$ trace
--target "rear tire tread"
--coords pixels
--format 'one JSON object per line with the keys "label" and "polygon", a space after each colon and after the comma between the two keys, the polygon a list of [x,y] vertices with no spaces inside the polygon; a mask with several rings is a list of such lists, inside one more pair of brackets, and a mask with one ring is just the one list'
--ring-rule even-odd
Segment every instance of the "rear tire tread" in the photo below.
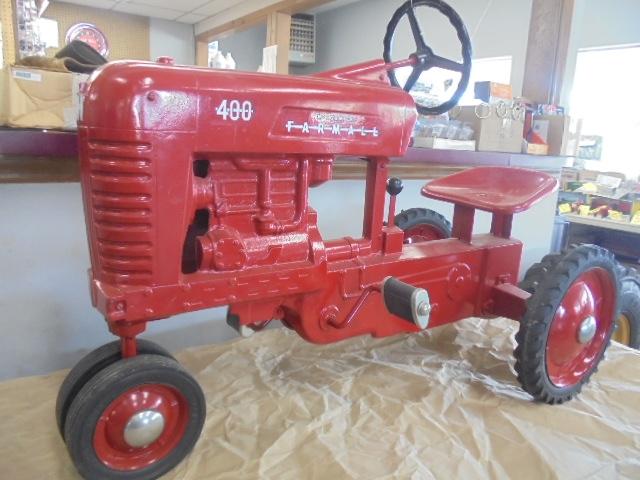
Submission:
{"label": "rear tire tread", "polygon": [[629,321],[630,325],[630,341],[628,346],[635,349],[640,349],[640,276],[634,268],[628,268],[619,264],[619,272],[621,279],[620,302],[620,313],[625,315]]}
{"label": "rear tire tread", "polygon": [[395,218],[395,225],[402,230],[405,231],[418,225],[425,224],[440,230],[444,238],[450,238],[452,233],[452,224],[446,217],[432,210],[424,208],[417,207],[401,211]]}

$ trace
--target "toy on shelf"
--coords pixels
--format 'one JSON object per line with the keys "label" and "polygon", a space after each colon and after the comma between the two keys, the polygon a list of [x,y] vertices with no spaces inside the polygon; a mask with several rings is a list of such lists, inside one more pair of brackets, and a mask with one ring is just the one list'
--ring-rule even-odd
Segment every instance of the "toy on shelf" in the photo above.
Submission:
{"label": "toy on shelf", "polygon": [[[471,64],[471,43],[461,19],[453,9],[439,0],[413,0],[402,5],[393,17],[385,41],[385,58],[304,78],[173,66],[166,57],[160,63],[114,62],[96,71],[87,90],[79,133],[83,193],[91,258],[91,299],[119,340],[93,351],[72,370],[60,390],[56,411],[58,424],[76,468],[86,478],[150,479],[159,477],[181,461],[197,442],[205,419],[205,398],[195,379],[162,347],[137,338],[151,322],[185,312],[228,305],[228,324],[246,336],[277,319],[311,343],[325,344],[360,335],[386,336],[420,331],[473,316],[505,316],[520,322],[515,354],[518,379],[535,400],[553,404],[572,399],[595,371],[612,334],[619,280],[613,257],[604,249],[586,245],[531,269],[521,289],[517,284],[523,244],[511,236],[513,217],[558,188],[556,180],[545,173],[502,167],[475,168],[433,181],[422,189],[423,196],[455,204],[452,226],[439,220],[440,229],[414,229],[413,241],[396,223],[410,229],[409,218],[395,216],[395,201],[403,182],[388,177],[390,158],[405,155],[418,112],[436,115],[454,106],[467,85]],[[360,156],[367,163],[363,238],[323,239],[317,227],[317,212],[308,205],[309,190],[330,180],[336,155]],[[447,16],[460,38],[462,63],[439,56],[426,43],[414,10],[432,7]],[[410,94],[422,73],[434,67],[454,70],[461,79],[451,98],[438,105],[416,104]],[[396,26],[405,16],[409,21],[417,49],[409,58],[393,61],[390,54]],[[472,235],[476,209],[493,214],[490,233]],[[405,66],[412,69],[407,81],[400,89],[394,71]]]}

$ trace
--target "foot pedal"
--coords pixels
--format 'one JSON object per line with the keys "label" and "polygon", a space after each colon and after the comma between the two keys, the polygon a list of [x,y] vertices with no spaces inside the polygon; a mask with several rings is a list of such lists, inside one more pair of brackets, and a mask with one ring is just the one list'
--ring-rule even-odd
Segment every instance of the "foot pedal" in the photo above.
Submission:
{"label": "foot pedal", "polygon": [[238,334],[244,338],[249,337],[255,333],[255,330],[245,325],[241,325],[239,316],[228,312],[226,319],[226,323],[231,327],[238,332]]}
{"label": "foot pedal", "polygon": [[431,309],[430,297],[427,291],[422,288],[418,288],[392,277],[388,277],[383,281],[382,292],[385,306],[389,312],[414,324],[423,330],[427,328],[429,324]]}

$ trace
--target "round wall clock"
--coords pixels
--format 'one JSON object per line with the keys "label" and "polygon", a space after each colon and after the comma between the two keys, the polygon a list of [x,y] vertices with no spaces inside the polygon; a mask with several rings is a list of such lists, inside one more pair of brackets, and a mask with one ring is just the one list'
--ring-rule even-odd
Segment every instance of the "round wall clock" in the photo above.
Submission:
{"label": "round wall clock", "polygon": [[94,25],[89,23],[79,23],[70,27],[66,34],[66,43],[68,44],[74,40],[79,40],[85,42],[101,54],[102,56],[107,57],[109,52],[109,45],[106,37],[103,32]]}

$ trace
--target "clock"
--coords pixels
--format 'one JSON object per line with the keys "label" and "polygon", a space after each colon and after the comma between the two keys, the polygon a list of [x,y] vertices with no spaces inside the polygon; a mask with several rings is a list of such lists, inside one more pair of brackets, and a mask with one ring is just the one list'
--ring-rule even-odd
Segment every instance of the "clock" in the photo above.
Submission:
{"label": "clock", "polygon": [[107,57],[109,53],[109,45],[106,37],[103,32],[94,25],[89,23],[77,23],[69,28],[66,34],[66,43],[68,44],[76,39],[86,43],[101,54],[103,57]]}

